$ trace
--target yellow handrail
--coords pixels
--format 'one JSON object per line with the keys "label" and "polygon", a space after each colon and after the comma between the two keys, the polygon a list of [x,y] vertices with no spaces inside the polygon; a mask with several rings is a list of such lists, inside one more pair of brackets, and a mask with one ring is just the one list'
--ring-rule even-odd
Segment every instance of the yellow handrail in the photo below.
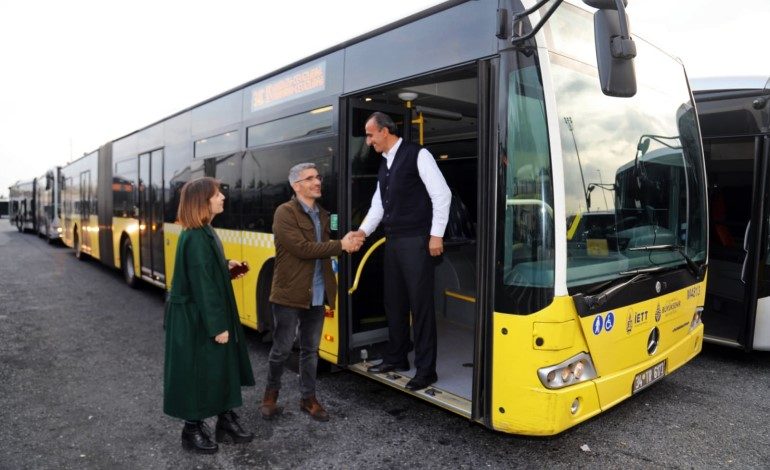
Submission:
{"label": "yellow handrail", "polygon": [[367,251],[364,255],[359,264],[354,280],[353,286],[348,290],[348,294],[350,295],[357,289],[362,271],[365,264],[370,256],[376,248],[385,243],[386,239],[387,238],[383,237],[372,245]]}

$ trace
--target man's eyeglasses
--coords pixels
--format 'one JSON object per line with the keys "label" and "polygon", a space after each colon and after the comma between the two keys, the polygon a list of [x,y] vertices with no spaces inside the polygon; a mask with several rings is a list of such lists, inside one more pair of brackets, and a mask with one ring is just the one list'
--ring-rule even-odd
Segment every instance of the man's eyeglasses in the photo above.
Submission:
{"label": "man's eyeglasses", "polygon": [[321,183],[323,182],[323,176],[321,175],[312,175],[314,176],[310,176],[303,179],[297,180],[297,182],[312,182],[314,179]]}

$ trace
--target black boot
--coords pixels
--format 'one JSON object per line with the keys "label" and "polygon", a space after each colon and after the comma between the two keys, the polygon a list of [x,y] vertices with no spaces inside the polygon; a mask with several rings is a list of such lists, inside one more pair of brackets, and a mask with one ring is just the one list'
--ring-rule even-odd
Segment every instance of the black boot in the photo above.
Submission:
{"label": "black boot", "polygon": [[182,447],[187,450],[205,454],[212,454],[218,452],[218,445],[212,441],[208,429],[203,421],[197,421],[193,422],[185,422],[182,434]]}
{"label": "black boot", "polygon": [[252,441],[255,434],[245,431],[239,423],[237,414],[231,410],[219,415],[216,427],[216,432],[215,434],[217,442],[224,442],[227,438],[229,436],[233,443],[247,443]]}

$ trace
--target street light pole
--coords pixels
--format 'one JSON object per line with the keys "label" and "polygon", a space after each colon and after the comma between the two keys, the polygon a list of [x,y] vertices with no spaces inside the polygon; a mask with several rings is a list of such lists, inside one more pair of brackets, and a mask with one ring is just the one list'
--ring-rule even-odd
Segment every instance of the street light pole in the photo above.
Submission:
{"label": "street light pole", "polygon": [[571,117],[567,116],[568,117],[564,117],[564,122],[566,123],[571,134],[578,161],[580,172],[582,184],[583,192],[586,203],[586,211],[590,213],[590,208],[589,195],[586,186],[583,171],[578,149],[575,138],[573,128],[573,122]]}

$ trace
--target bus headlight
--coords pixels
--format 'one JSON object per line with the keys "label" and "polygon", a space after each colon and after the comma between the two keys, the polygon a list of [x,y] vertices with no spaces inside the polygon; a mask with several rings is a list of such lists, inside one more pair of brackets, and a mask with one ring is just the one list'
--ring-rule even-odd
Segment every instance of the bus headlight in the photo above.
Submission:
{"label": "bus headlight", "polygon": [[553,389],[561,388],[596,378],[597,374],[590,356],[586,353],[581,353],[557,365],[541,368],[538,371],[538,376],[541,382],[546,388]]}
{"label": "bus headlight", "polygon": [[702,306],[700,307],[696,307],[692,320],[690,325],[689,330],[690,331],[694,330],[697,326],[701,324],[702,320],[702,313],[704,309]]}

